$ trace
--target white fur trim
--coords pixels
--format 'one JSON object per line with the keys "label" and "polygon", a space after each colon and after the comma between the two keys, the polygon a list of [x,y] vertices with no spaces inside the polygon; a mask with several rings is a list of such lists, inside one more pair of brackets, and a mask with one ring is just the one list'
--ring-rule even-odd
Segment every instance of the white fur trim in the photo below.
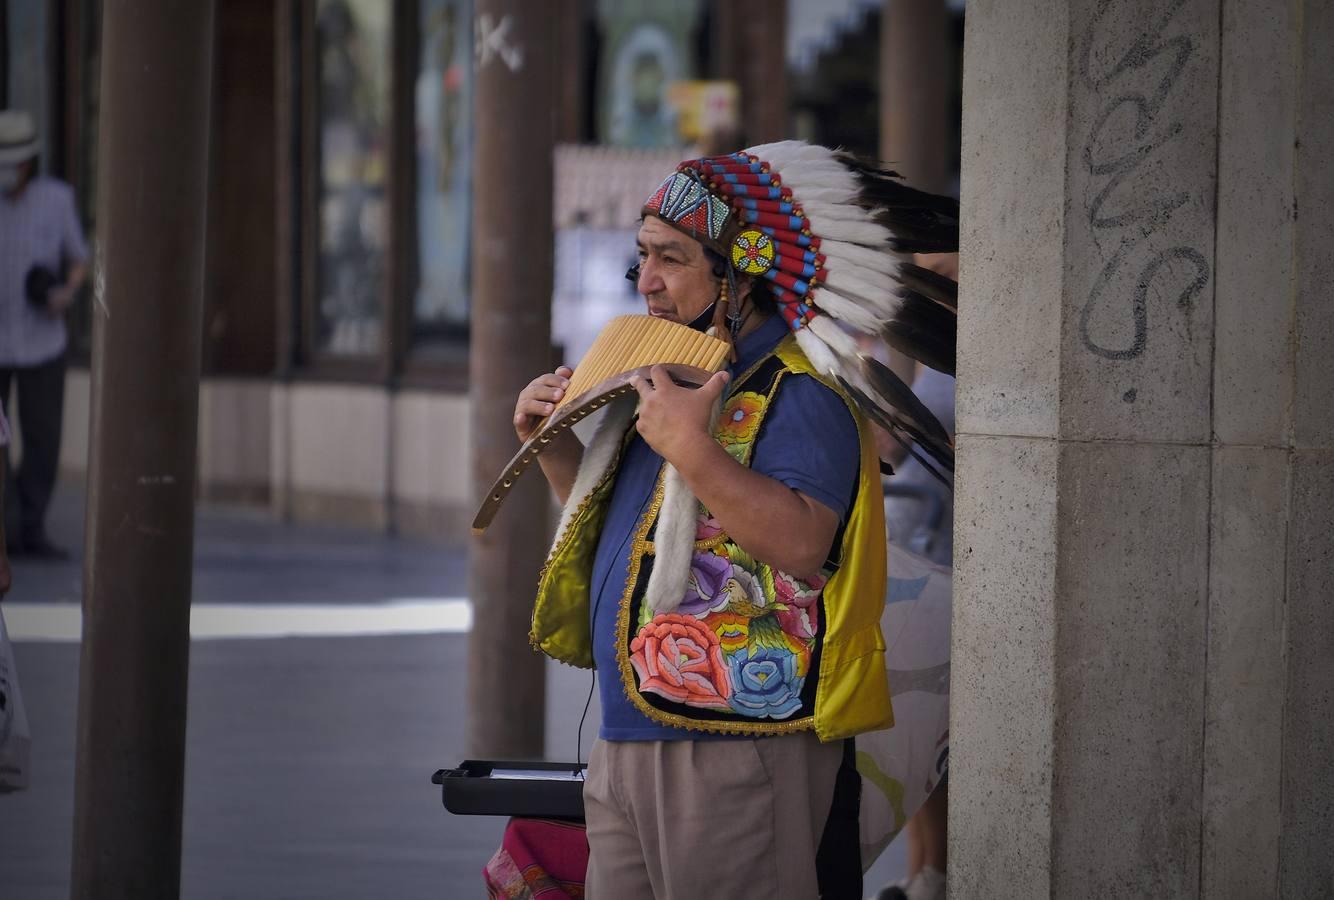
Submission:
{"label": "white fur trim", "polygon": [[667,463],[665,472],[663,502],[658,514],[654,536],[654,560],[643,601],[654,614],[668,613],[677,609],[683,600],[688,580],[697,526],[699,503],[675,467]]}
{"label": "white fur trim", "polygon": [[573,488],[563,510],[552,547],[553,551],[562,538],[575,513],[596,487],[616,457],[627,429],[637,407],[638,396],[630,393],[609,402],[590,442],[584,451]]}

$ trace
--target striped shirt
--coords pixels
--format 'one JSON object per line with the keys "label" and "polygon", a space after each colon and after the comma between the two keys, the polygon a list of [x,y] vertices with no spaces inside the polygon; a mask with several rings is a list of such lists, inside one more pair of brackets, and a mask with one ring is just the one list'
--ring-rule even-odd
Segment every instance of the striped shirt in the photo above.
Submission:
{"label": "striped shirt", "polygon": [[31,180],[16,198],[0,192],[0,367],[31,367],[51,361],[64,352],[67,338],[64,316],[53,317],[29,302],[25,295],[25,283],[28,273],[35,264],[60,274],[62,267],[87,262],[88,251],[78,218],[72,188],[53,178],[40,176]]}

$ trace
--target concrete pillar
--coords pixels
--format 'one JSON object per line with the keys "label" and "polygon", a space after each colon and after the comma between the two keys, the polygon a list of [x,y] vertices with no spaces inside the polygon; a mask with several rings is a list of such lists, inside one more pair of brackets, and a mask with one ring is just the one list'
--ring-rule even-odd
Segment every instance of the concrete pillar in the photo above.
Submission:
{"label": "concrete pillar", "polygon": [[1334,9],[1319,0],[1134,2],[975,0],[968,5],[965,49],[950,827],[951,896],[1317,896],[1334,883],[1334,661],[1334,366],[1334,254],[1334,190],[1327,162],[1334,150],[1334,75],[1320,59],[1334,40]]}
{"label": "concrete pillar", "polygon": [[950,16],[944,0],[884,0],[881,21],[880,84],[880,156],[912,185],[928,191],[943,192],[948,187],[949,91],[954,52],[951,46]]}

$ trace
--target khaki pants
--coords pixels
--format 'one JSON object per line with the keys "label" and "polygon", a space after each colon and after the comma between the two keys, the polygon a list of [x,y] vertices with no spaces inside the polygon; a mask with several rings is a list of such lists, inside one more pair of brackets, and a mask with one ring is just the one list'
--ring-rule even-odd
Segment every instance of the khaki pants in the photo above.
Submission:
{"label": "khaki pants", "polygon": [[817,897],[816,854],[829,812],[842,753],[842,743],[821,744],[811,732],[757,739],[649,742],[595,742],[590,756],[584,799],[590,857],[586,885],[587,900],[707,900],[748,896],[808,900]]}

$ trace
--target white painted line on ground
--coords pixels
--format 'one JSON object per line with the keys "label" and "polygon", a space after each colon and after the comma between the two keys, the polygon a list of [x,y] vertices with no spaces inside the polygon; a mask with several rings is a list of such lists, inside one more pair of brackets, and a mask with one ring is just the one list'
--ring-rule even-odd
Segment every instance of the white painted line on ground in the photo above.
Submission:
{"label": "white painted line on ground", "polygon": [[[357,636],[381,636],[469,632],[472,624],[471,604],[464,598],[395,598],[371,604],[194,604],[191,613],[191,637],[196,640]],[[78,642],[81,638],[82,614],[78,603],[7,603],[0,604],[11,640],[18,642]]]}

